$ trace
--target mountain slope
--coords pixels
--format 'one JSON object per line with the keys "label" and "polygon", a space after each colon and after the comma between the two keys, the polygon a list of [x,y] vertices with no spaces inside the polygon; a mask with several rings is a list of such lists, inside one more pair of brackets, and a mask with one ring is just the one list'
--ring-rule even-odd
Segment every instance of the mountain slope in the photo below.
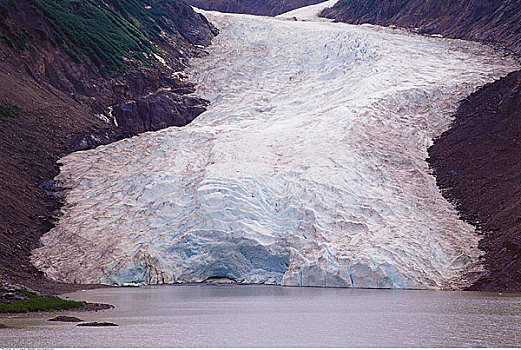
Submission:
{"label": "mountain slope", "polygon": [[62,201],[52,193],[52,180],[59,170],[56,161],[62,156],[75,150],[89,148],[149,130],[155,130],[172,125],[185,125],[205,109],[207,102],[189,95],[194,91],[194,85],[184,80],[182,72],[187,66],[187,58],[206,54],[202,47],[208,45],[217,31],[204,17],[196,13],[182,1],[116,0],[56,1],[48,0],[0,0],[0,7],[0,136],[0,155],[2,162],[0,173],[0,192],[4,200],[0,202],[0,279],[12,282],[21,282],[34,288],[51,291],[54,286],[43,280],[41,274],[29,263],[30,250],[38,246],[40,236],[53,226],[53,215]]}
{"label": "mountain slope", "polygon": [[413,29],[421,33],[434,34],[441,34],[448,37],[499,44],[521,53],[521,3],[516,0],[497,0],[485,1],[475,0],[467,1],[439,0],[385,0],[379,1],[341,0],[334,6],[323,11],[321,15],[338,21],[356,24],[369,23],[387,26],[392,25]]}
{"label": "mountain slope", "polygon": [[275,16],[288,11],[302,7],[322,2],[323,0],[253,0],[187,0],[188,3],[196,7],[206,10],[211,10],[223,12],[238,13],[269,16]]}
{"label": "mountain slope", "polygon": [[521,163],[519,159],[519,147],[521,147],[521,71],[517,71],[492,84],[488,84],[465,100],[457,112],[455,122],[452,128],[440,137],[429,151],[430,157],[429,161],[434,170],[440,187],[447,190],[450,197],[455,199],[462,216],[479,227],[485,236],[479,246],[486,252],[485,261],[490,272],[470,289],[477,290],[512,292],[521,292],[521,262],[519,258],[521,251],[521,204],[519,200],[521,193]]}

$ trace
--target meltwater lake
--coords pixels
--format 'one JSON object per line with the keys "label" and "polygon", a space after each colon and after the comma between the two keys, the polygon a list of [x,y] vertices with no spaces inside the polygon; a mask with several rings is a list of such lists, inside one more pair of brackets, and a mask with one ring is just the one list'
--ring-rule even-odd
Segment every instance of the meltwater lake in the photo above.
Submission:
{"label": "meltwater lake", "polygon": [[60,323],[46,321],[57,313],[0,316],[0,322],[11,328],[0,330],[0,343],[2,347],[517,347],[521,346],[521,296],[466,292],[309,288],[249,285],[175,285],[81,291],[66,295],[68,298],[115,304],[113,310],[85,313],[65,313],[87,321],[114,322],[119,327],[77,327],[75,323]]}

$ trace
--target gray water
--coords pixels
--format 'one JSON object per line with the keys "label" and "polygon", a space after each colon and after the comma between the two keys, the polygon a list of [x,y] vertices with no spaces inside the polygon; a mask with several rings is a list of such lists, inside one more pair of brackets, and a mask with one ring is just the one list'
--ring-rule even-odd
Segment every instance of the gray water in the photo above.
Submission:
{"label": "gray water", "polygon": [[274,286],[222,285],[183,285],[114,289],[100,289],[67,294],[69,298],[114,304],[116,308],[108,311],[85,313],[64,313],[90,321],[104,321],[117,323],[120,327],[92,328],[77,327],[75,323],[57,323],[46,321],[59,313],[1,316],[0,321],[11,328],[0,331],[0,347],[376,347],[521,347],[521,296],[466,292],[294,288]]}

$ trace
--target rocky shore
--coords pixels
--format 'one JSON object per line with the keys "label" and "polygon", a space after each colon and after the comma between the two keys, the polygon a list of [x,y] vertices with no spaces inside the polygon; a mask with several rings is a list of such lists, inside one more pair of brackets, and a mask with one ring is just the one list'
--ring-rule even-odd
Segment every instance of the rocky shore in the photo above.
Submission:
{"label": "rocky shore", "polygon": [[[521,71],[518,71],[482,88],[463,101],[456,113],[453,126],[438,139],[429,151],[429,162],[445,197],[454,203],[465,220],[476,226],[483,236],[479,247],[485,252],[484,261],[487,273],[469,289],[473,290],[499,292],[521,292],[521,206],[518,199],[521,188],[521,164],[518,153],[521,136]],[[486,2],[475,0],[464,2],[456,2],[428,0],[397,0],[375,3],[356,0],[352,1],[340,1],[333,7],[323,11],[322,16],[353,24],[369,23],[387,26],[394,25],[425,34],[439,34],[452,38],[478,41],[508,49],[517,55],[521,55],[521,3],[513,0]]]}

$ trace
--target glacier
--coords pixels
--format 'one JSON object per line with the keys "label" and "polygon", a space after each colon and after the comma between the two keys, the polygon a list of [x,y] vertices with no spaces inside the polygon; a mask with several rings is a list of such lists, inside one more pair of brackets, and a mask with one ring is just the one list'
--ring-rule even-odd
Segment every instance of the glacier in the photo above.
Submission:
{"label": "glacier", "polygon": [[226,277],[241,283],[259,283],[295,286],[455,289],[465,287],[481,274],[479,238],[472,226],[460,220],[454,206],[443,198],[425,160],[432,141],[450,126],[451,116],[462,99],[478,87],[519,67],[513,60],[481,44],[421,36],[399,30],[366,25],[358,26],[330,22],[315,16],[321,6],[312,6],[274,18],[203,12],[221,30],[205,58],[194,59],[191,79],[198,83],[197,95],[211,100],[210,108],[187,127],[150,132],[91,150],[73,153],[61,159],[61,171],[56,180],[64,189],[66,200],[58,225],[41,238],[41,247],[33,251],[32,262],[51,279],[75,283],[150,284],[200,282],[212,277]]}

